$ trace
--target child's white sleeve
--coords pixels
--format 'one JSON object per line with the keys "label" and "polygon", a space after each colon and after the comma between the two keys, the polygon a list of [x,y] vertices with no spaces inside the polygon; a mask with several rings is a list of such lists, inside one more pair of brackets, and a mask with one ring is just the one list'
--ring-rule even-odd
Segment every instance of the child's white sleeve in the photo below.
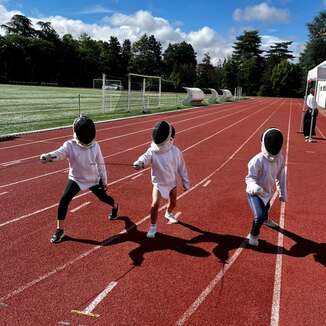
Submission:
{"label": "child's white sleeve", "polygon": [[57,149],[46,154],[46,155],[50,155],[53,161],[66,159],[69,155],[68,143],[66,141],[62,146]]}
{"label": "child's white sleeve", "polygon": [[146,167],[150,165],[152,160],[152,151],[150,147],[146,152],[137,159],[134,163],[134,165],[143,166],[141,167]]}
{"label": "child's white sleeve", "polygon": [[276,180],[276,186],[280,199],[281,197],[283,201],[286,201],[287,197],[286,181],[286,177],[285,172],[284,162],[283,162],[280,170]]}
{"label": "child's white sleeve", "polygon": [[100,146],[97,143],[97,151],[96,162],[100,178],[105,186],[106,184],[107,186],[107,172],[103,156],[101,150]]}
{"label": "child's white sleeve", "polygon": [[187,170],[186,166],[185,161],[181,152],[180,150],[179,153],[179,161],[178,172],[182,180],[184,190],[188,190],[190,188],[190,184]]}

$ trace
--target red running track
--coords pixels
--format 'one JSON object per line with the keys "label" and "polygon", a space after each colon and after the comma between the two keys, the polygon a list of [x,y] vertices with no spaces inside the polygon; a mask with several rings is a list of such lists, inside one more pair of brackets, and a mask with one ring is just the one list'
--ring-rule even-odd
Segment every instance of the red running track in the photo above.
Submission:
{"label": "red running track", "polygon": [[[57,203],[67,181],[67,162],[59,162],[43,165],[38,162],[39,155],[55,148],[71,137],[71,130],[67,129],[26,135],[14,140],[0,143],[0,194],[1,202],[0,225],[1,242],[0,325],[269,325],[323,325],[326,318],[324,285],[326,278],[325,209],[321,204],[326,192],[322,186],[326,180],[324,169],[326,120],[323,115],[318,116],[316,142],[307,144],[299,132],[302,100],[258,98],[249,101],[103,123],[97,126],[97,137],[107,162],[131,164],[149,145],[151,129],[156,121],[166,118],[176,126],[176,144],[184,152],[192,187],[188,193],[180,193],[176,212],[180,212],[179,225],[167,225],[163,218],[164,202],[159,217],[157,238],[146,239],[151,193],[149,169],[137,172],[127,165],[108,165],[110,192],[120,203],[120,218],[116,221],[107,220],[108,208],[88,193],[82,193],[72,202],[66,224],[67,241],[52,246],[48,241],[55,226]],[[289,202],[282,206],[275,200],[270,214],[282,227],[281,232],[263,227],[260,245],[256,250],[248,247],[245,239],[250,229],[251,218],[244,191],[244,180],[249,159],[260,150],[259,142],[262,131],[269,126],[279,127],[287,138],[283,149],[287,160]],[[78,314],[73,310],[86,312],[90,315]]]}

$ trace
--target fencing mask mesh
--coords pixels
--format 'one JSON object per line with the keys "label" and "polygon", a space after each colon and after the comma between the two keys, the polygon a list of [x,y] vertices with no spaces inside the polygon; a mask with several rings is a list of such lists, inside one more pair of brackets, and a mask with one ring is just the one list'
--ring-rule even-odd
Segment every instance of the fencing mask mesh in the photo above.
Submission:
{"label": "fencing mask mesh", "polygon": [[96,130],[94,122],[89,118],[86,116],[81,116],[75,120],[73,125],[73,129],[76,136],[79,142],[85,145],[88,145],[92,143],[95,138],[96,134]]}
{"label": "fencing mask mesh", "polygon": [[154,127],[152,133],[152,137],[153,141],[156,145],[160,145],[164,144],[167,140],[169,140],[172,135],[172,132],[174,128],[172,126],[169,122],[165,121],[159,121],[161,122],[157,122]]}
{"label": "fencing mask mesh", "polygon": [[269,128],[263,133],[262,138],[262,142],[267,152],[272,155],[277,155],[281,150],[283,143],[283,136],[280,130],[275,128]]}

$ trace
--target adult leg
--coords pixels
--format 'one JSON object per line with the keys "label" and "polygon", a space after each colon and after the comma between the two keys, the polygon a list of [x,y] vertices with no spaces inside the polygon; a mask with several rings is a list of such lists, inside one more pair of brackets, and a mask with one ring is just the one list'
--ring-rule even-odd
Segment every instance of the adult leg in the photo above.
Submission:
{"label": "adult leg", "polygon": [[306,110],[304,117],[304,129],[303,127],[304,135],[305,137],[309,137],[310,133],[311,116],[311,115],[309,111],[309,110],[310,109]]}

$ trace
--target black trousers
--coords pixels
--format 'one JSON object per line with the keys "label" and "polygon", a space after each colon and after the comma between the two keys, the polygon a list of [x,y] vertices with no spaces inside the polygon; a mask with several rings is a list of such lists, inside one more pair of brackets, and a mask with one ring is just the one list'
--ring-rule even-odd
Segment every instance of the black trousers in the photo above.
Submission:
{"label": "black trousers", "polygon": [[[68,208],[69,205],[71,201],[77,194],[80,190],[80,188],[77,183],[71,180],[69,180],[67,185],[60,200],[58,210],[58,220],[64,220],[67,214]],[[92,186],[92,187],[88,189],[91,190],[101,201],[110,205],[113,207],[114,205],[114,199],[106,193],[102,185],[100,184],[98,185]]]}
{"label": "black trousers", "polygon": [[[310,135],[310,130],[312,114],[312,110],[308,108],[305,113],[304,116],[304,129],[303,127],[304,135],[305,137]],[[318,114],[318,109],[314,110],[312,126],[312,136],[315,136],[316,134],[315,129],[317,116]]]}

